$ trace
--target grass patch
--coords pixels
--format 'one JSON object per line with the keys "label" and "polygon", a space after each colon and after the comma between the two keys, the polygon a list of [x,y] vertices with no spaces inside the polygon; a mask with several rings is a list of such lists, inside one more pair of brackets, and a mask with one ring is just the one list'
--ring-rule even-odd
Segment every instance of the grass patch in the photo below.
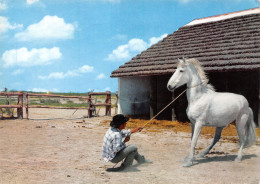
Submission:
{"label": "grass patch", "polygon": [[87,107],[88,105],[88,103],[75,103],[71,100],[66,101],[66,103],[61,103],[61,100],[59,99],[50,99],[42,98],[38,98],[36,99],[30,99],[29,101],[29,105],[41,106],[45,106],[62,107],[66,107],[70,108],[71,107],[75,108],[76,106],[76,108]]}

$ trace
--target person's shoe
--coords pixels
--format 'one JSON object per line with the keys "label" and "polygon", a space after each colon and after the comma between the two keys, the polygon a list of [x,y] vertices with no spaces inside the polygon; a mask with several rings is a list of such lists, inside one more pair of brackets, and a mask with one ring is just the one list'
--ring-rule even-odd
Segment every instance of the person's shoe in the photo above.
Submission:
{"label": "person's shoe", "polygon": [[121,165],[120,167],[114,168],[107,168],[106,171],[109,172],[119,172],[123,171],[126,167]]}
{"label": "person's shoe", "polygon": [[144,163],[153,163],[153,162],[149,160],[145,160]]}
{"label": "person's shoe", "polygon": [[138,163],[138,164],[151,163],[152,163],[152,161],[145,159],[145,157],[142,158],[144,159],[141,159]]}
{"label": "person's shoe", "polygon": [[144,159],[146,160],[144,160],[140,162],[137,163],[141,164],[148,163],[154,163],[152,161],[148,160]]}

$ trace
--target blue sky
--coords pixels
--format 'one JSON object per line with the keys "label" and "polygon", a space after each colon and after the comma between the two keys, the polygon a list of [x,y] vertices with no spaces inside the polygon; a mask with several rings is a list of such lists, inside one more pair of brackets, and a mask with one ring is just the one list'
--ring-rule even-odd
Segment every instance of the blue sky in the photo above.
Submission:
{"label": "blue sky", "polygon": [[111,72],[129,60],[137,54],[146,49],[167,35],[172,33],[182,26],[195,19],[226,13],[259,7],[259,0],[0,0],[0,91],[7,87],[8,90],[31,91],[73,92],[104,91],[110,90],[113,92],[117,90],[117,78],[110,78]]}

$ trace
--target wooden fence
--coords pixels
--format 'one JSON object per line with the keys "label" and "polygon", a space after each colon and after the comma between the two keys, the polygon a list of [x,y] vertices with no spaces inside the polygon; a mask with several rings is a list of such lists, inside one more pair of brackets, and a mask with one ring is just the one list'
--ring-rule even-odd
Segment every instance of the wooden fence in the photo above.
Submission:
{"label": "wooden fence", "polygon": [[[101,92],[97,93],[91,92],[90,94],[89,92],[87,96],[65,96],[63,95],[45,94],[30,93],[24,92],[18,92],[14,93],[8,92],[0,92],[0,96],[7,96],[5,97],[13,96],[17,96],[17,105],[9,105],[11,104],[5,105],[0,105],[0,108],[17,108],[17,116],[19,119],[23,119],[23,110],[25,106],[26,114],[26,118],[29,119],[29,109],[32,108],[40,108],[61,109],[86,109],[88,113],[88,118],[89,118],[93,117],[93,113],[95,112],[97,106],[105,106],[106,109],[105,114],[107,116],[111,116],[111,93],[112,92],[108,91],[106,92]],[[29,105],[30,96],[31,97],[37,97],[42,98],[40,97],[51,98],[67,98],[71,99],[73,98],[78,99],[82,99],[87,102],[87,106],[85,107],[60,107],[56,106],[40,105]],[[93,103],[93,99],[92,97],[97,95],[105,95],[105,103]],[[25,104],[24,101],[24,96],[25,98]]]}
{"label": "wooden fence", "polygon": [[106,109],[105,114],[107,116],[111,116],[111,92],[109,91],[105,92],[101,92],[97,93],[98,92],[94,93],[95,92],[88,93],[88,98],[90,99],[93,97],[91,96],[98,95],[106,95],[105,102],[106,103],[101,103],[97,104],[89,103],[88,106],[89,104],[88,110],[88,114],[91,118],[93,114],[92,115],[93,111],[92,108],[98,106],[105,106]]}
{"label": "wooden fence", "polygon": [[0,108],[17,108],[17,116],[19,119],[23,119],[23,92],[0,92],[0,96],[3,96],[7,98],[15,96],[17,97],[17,104],[15,105],[10,104],[4,105],[0,105]]}

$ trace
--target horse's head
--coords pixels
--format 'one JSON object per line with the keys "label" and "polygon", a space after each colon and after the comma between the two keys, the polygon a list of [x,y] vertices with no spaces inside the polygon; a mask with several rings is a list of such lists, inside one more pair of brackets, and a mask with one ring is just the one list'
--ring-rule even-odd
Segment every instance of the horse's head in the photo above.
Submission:
{"label": "horse's head", "polygon": [[168,82],[167,86],[168,90],[173,92],[175,89],[187,83],[188,83],[189,79],[190,79],[189,74],[189,72],[187,68],[188,64],[184,57],[183,59],[178,59],[179,61],[179,63],[176,70]]}

